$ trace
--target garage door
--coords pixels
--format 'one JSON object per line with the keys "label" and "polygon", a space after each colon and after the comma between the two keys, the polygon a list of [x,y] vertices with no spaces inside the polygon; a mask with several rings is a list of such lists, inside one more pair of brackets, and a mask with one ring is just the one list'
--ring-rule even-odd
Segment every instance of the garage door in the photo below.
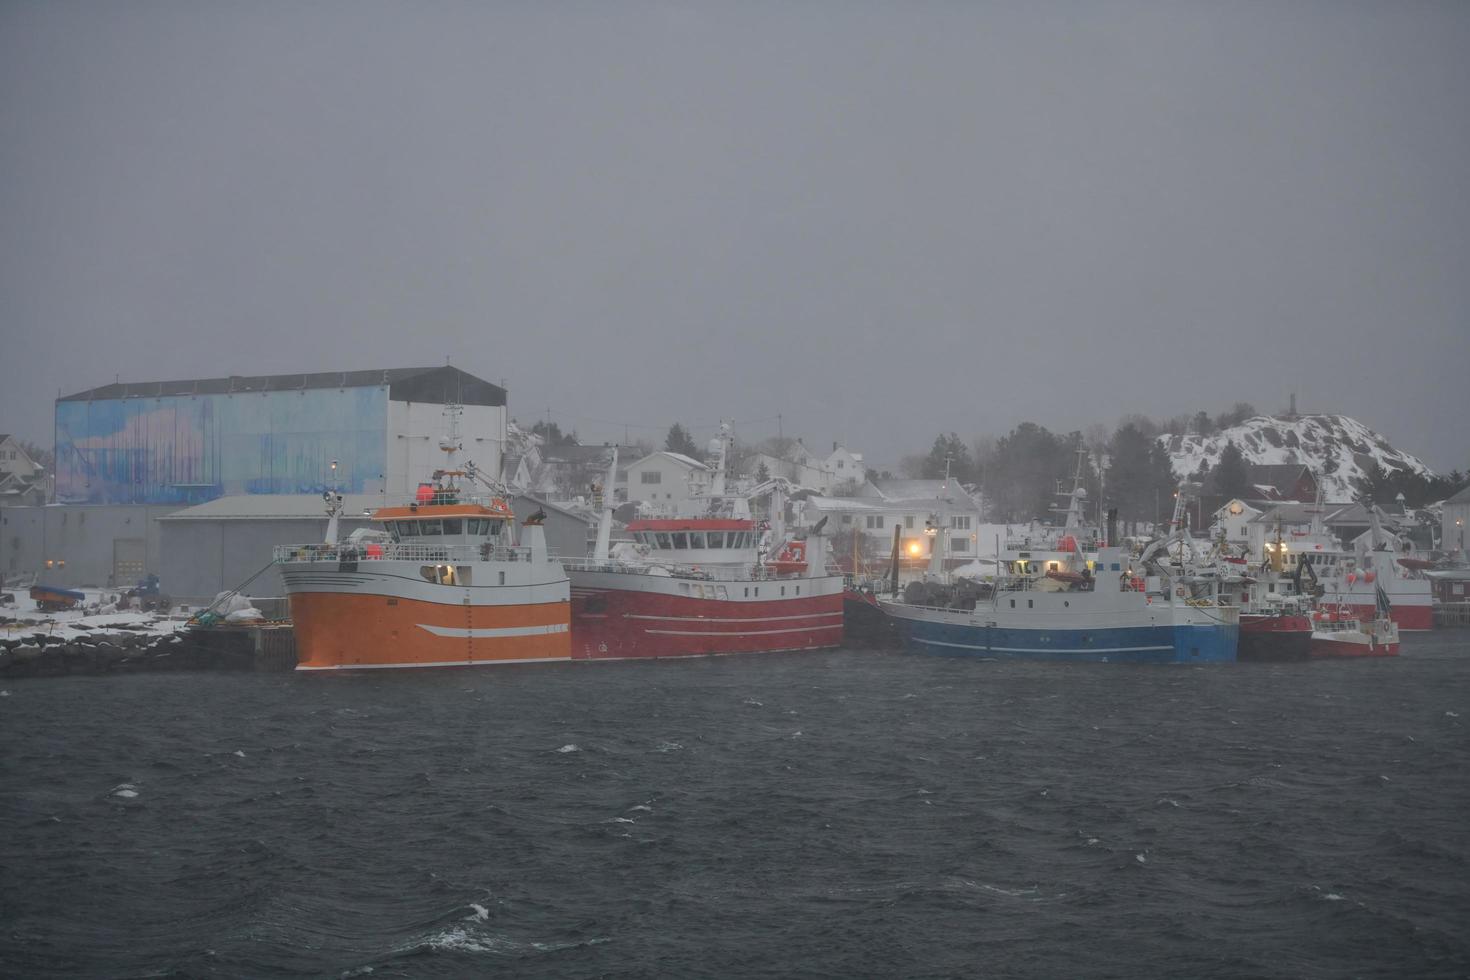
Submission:
{"label": "garage door", "polygon": [[115,587],[130,587],[146,574],[146,539],[114,539],[113,582]]}

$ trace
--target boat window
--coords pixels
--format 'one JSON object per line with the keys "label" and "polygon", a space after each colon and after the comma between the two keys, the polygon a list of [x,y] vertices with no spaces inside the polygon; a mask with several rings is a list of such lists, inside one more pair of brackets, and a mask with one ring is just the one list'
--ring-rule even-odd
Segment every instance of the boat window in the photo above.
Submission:
{"label": "boat window", "polygon": [[703,549],[706,547],[705,540],[705,536],[704,532],[689,532],[690,549]]}
{"label": "boat window", "polygon": [[492,537],[499,535],[504,525],[504,521],[500,520],[496,520],[486,519],[489,535]]}
{"label": "boat window", "polygon": [[657,548],[663,550],[668,550],[672,547],[670,535],[665,532],[656,532]]}
{"label": "boat window", "polygon": [[447,535],[459,535],[462,531],[462,523],[460,518],[446,518],[443,522],[443,533]]}
{"label": "boat window", "polygon": [[425,520],[421,522],[420,534],[427,536],[437,536],[442,535],[443,531],[441,520]]}
{"label": "boat window", "polygon": [[451,585],[457,584],[457,581],[454,566],[446,565],[440,565],[436,567],[439,573],[439,580],[440,584]]}
{"label": "boat window", "polygon": [[408,537],[414,537],[419,535],[419,521],[401,521],[399,524],[403,536]]}
{"label": "boat window", "polygon": [[708,547],[714,549],[720,549],[724,547],[725,534],[722,532],[709,532],[707,536],[708,540]]}
{"label": "boat window", "polygon": [[437,566],[431,565],[421,566],[420,573],[425,580],[429,582],[437,582]]}
{"label": "boat window", "polygon": [[686,534],[683,532],[675,532],[671,535],[673,543],[674,550],[686,550],[688,546]]}
{"label": "boat window", "polygon": [[456,566],[456,572],[458,584],[466,586],[470,585],[472,581],[472,566]]}

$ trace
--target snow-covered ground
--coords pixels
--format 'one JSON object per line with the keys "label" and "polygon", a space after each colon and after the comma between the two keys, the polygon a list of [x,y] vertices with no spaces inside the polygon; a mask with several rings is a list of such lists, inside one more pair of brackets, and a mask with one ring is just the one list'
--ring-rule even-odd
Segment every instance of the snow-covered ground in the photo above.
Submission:
{"label": "snow-covered ground", "polygon": [[184,615],[174,617],[128,610],[118,611],[111,600],[117,593],[83,589],[86,599],[77,609],[55,612],[39,611],[25,589],[6,592],[16,598],[14,604],[0,605],[0,617],[12,621],[0,624],[0,639],[12,639],[43,633],[64,641],[119,632],[137,636],[167,636],[183,628],[188,617]]}
{"label": "snow-covered ground", "polygon": [[1215,466],[1228,440],[1238,446],[1247,462],[1267,465],[1299,463],[1312,468],[1323,488],[1327,502],[1347,502],[1355,499],[1358,493],[1356,483],[1374,462],[1387,471],[1404,470],[1432,477],[1433,471],[1416,457],[1393,448],[1384,437],[1351,417],[1339,415],[1306,415],[1289,418],[1257,416],[1207,437],[1194,434],[1166,434],[1158,437],[1170,455],[1174,472],[1181,477],[1196,472],[1202,462]]}

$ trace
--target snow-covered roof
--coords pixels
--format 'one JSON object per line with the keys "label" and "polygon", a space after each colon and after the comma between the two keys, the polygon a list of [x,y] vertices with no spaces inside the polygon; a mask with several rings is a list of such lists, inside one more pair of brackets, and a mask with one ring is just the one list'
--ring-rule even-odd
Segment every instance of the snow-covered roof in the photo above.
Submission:
{"label": "snow-covered roof", "polygon": [[875,513],[892,511],[894,507],[893,503],[877,498],[811,496],[807,499],[806,503],[820,512],[827,513]]}
{"label": "snow-covered roof", "polygon": [[880,479],[871,483],[886,501],[896,503],[937,502],[943,500],[962,506],[975,507],[975,502],[957,481],[951,480],[947,482],[941,479]]}
{"label": "snow-covered roof", "polygon": [[666,450],[660,450],[650,454],[632,465],[638,466],[657,456],[665,456],[690,469],[709,470],[708,466],[686,455]]}
{"label": "snow-covered roof", "polygon": [[[320,494],[256,494],[223,496],[212,501],[179,510],[158,519],[164,521],[224,520],[327,520],[325,502]],[[362,519],[365,514],[394,501],[385,499],[383,494],[343,494],[343,519]]]}
{"label": "snow-covered roof", "polygon": [[1468,485],[1451,496],[1444,501],[1445,504],[1463,504],[1470,503],[1470,485]]}

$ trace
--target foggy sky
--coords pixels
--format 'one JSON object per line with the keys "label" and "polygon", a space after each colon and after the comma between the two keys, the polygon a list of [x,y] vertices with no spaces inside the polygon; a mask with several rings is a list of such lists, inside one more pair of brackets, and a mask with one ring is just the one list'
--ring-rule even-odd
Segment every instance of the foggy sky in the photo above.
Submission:
{"label": "foggy sky", "polygon": [[1440,470],[1470,465],[1470,5],[1462,3],[774,3],[323,3],[0,3],[0,429],[50,445],[54,397],[110,382],[452,363],[508,387],[513,416],[552,419],[589,440],[661,438],[675,419],[704,439],[721,416],[745,420],[740,435],[801,434],[816,448],[842,438],[880,465],[927,448],[936,433],[1003,434],[1022,419],[1063,430],[1253,401],[1260,409],[1347,412]]}

